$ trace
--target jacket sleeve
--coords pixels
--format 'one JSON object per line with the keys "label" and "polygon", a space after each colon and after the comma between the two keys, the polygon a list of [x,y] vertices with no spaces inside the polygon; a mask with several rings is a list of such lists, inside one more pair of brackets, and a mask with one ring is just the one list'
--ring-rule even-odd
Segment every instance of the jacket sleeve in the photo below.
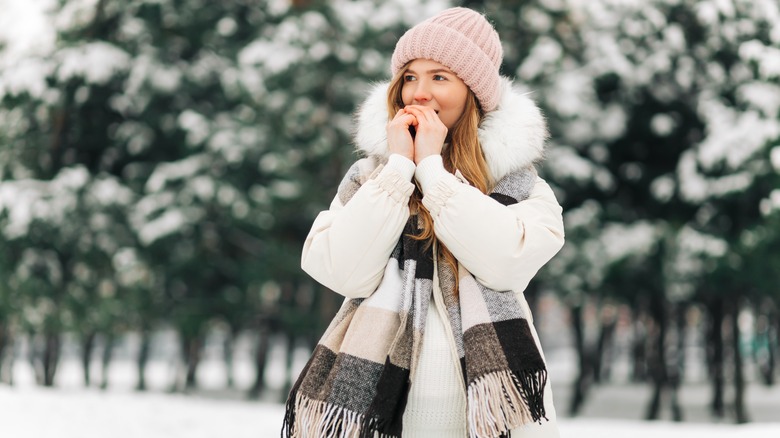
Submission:
{"label": "jacket sleeve", "polygon": [[360,298],[369,296],[381,282],[385,267],[409,217],[409,199],[414,187],[411,181],[415,166],[412,161],[398,155],[392,155],[384,167],[377,168],[365,183],[361,184],[358,176],[362,160],[354,164],[340,186],[340,190],[346,184],[360,185],[349,200],[343,201],[338,194],[332,202],[329,209],[320,213],[315,220],[304,244],[301,265],[302,269],[317,281],[336,292],[349,298]]}
{"label": "jacket sleeve", "polygon": [[537,179],[530,195],[527,199],[510,206],[505,206],[444,170],[440,156],[436,155],[427,158],[418,164],[415,175],[423,193],[423,203],[430,212],[434,221],[434,232],[463,266],[471,272],[480,283],[494,290],[523,291],[537,271],[559,251],[564,242],[562,210],[548,184],[541,177]]}

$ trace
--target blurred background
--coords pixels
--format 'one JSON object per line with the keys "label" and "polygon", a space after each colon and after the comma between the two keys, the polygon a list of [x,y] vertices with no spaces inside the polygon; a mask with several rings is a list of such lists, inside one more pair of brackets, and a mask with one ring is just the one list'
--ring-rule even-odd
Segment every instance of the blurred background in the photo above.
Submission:
{"label": "blurred background", "polygon": [[780,312],[780,8],[776,0],[585,0],[471,1],[428,0],[0,0],[0,388],[80,388],[186,394],[214,399],[257,400],[279,406],[342,299],[307,277],[298,267],[302,243],[316,214],[328,207],[343,173],[357,157],[351,142],[353,114],[373,82],[387,79],[393,45],[407,28],[449,6],[464,5],[488,14],[504,44],[503,74],[512,77],[544,110],[552,134],[542,172],[563,206],[568,242],[526,290],[550,365],[559,416],[734,423],[779,421],[780,392],[777,388]]}

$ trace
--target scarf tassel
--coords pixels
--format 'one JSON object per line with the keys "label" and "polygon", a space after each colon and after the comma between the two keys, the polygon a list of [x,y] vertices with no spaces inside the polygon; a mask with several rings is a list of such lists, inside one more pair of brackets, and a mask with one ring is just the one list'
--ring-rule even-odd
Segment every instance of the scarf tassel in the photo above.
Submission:
{"label": "scarf tassel", "polygon": [[544,389],[547,379],[547,373],[545,369],[540,370],[518,371],[505,370],[493,372],[482,376],[469,384],[467,393],[468,401],[468,420],[471,437],[490,437],[509,436],[509,431],[521,425],[533,422],[541,422],[542,417],[547,421],[544,403]]}
{"label": "scarf tassel", "polygon": [[359,438],[360,426],[363,417],[355,412],[333,404],[317,400],[313,400],[297,394],[293,407],[287,406],[282,433],[282,437],[298,438],[313,437]]}
{"label": "scarf tassel", "polygon": [[301,395],[296,395],[294,404],[288,403],[286,409],[282,432],[282,437],[289,438],[317,438],[322,437],[345,438],[399,438],[399,437],[378,432],[382,429],[382,422],[374,418],[369,418],[348,409],[322,401],[313,400]]}
{"label": "scarf tassel", "polygon": [[385,429],[385,426],[388,421],[386,420],[375,418],[376,417],[365,416],[363,421],[359,438],[401,438],[397,436],[379,432],[380,430]]}

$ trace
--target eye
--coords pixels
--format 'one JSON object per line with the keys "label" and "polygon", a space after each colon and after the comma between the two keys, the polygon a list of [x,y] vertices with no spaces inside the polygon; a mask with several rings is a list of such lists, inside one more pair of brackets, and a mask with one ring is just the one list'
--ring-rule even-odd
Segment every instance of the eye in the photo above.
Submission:
{"label": "eye", "polygon": [[433,78],[434,81],[444,81],[448,79],[444,76],[440,75],[434,75]]}
{"label": "eye", "polygon": [[404,75],[404,82],[408,82],[416,80],[416,77],[412,75]]}

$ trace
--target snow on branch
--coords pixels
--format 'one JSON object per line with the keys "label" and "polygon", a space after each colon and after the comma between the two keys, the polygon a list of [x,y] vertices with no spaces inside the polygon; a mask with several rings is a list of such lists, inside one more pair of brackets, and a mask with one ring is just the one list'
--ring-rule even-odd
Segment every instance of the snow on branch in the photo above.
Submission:
{"label": "snow on branch", "polygon": [[83,77],[88,83],[103,84],[112,78],[116,73],[129,69],[131,56],[121,49],[111,44],[103,42],[90,42],[76,47],[69,47],[59,50],[54,56],[60,64],[56,75],[60,81],[65,82],[74,77]]}

